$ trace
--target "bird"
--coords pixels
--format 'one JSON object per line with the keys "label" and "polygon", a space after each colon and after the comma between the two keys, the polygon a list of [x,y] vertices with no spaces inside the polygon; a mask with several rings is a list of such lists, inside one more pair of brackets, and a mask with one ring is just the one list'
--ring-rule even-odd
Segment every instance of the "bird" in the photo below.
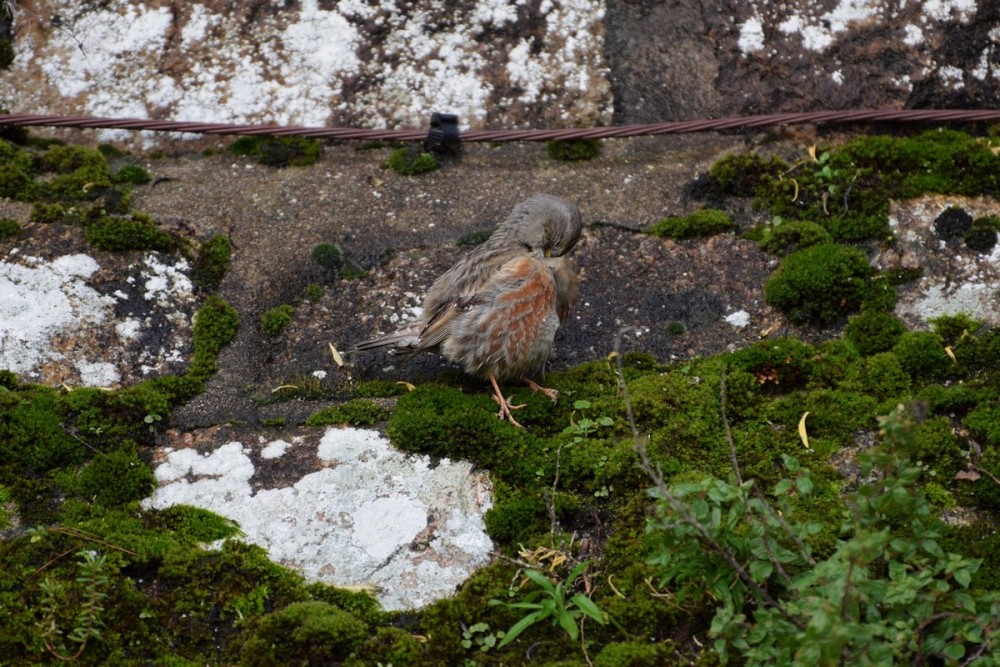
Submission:
{"label": "bird", "polygon": [[567,317],[578,296],[579,280],[572,262],[564,256],[575,246],[582,232],[582,217],[578,207],[567,200],[550,194],[536,194],[517,204],[488,240],[473,249],[432,283],[424,298],[421,316],[394,332],[356,345],[357,351],[391,347],[406,358],[431,350],[462,366],[467,374],[489,380],[499,407],[498,417],[520,427],[512,412],[525,406],[512,404],[513,396],[505,399],[498,384],[517,379],[556,402],[559,391],[536,384],[528,376],[542,370],[551,353],[557,329]]}

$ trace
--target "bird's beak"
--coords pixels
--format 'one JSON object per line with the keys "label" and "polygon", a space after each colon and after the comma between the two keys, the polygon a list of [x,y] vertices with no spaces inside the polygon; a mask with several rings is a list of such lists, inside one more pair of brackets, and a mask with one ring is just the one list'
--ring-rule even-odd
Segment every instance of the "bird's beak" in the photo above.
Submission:
{"label": "bird's beak", "polygon": [[551,249],[545,249],[544,252],[544,256],[547,258],[552,256],[552,252]]}

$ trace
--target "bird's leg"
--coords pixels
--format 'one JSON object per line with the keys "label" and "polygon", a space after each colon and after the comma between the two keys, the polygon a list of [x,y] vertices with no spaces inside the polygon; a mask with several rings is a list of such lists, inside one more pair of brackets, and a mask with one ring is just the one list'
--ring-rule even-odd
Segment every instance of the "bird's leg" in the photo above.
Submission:
{"label": "bird's leg", "polygon": [[553,403],[557,402],[559,391],[555,389],[541,386],[536,383],[527,377],[523,377],[522,380],[532,391],[540,392],[552,400]]}
{"label": "bird's leg", "polygon": [[500,391],[498,384],[492,372],[489,377],[495,393],[493,399],[501,406],[497,416],[501,419],[505,419],[514,425],[523,428],[523,426],[514,419],[512,415],[512,410],[522,409],[526,405],[513,405],[509,402],[513,399],[513,394],[510,398],[505,399]]}

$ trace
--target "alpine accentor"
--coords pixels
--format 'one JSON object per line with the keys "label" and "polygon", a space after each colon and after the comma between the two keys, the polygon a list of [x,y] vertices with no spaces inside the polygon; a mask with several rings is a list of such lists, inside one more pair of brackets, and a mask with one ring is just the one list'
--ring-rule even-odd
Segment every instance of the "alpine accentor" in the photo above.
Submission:
{"label": "alpine accentor", "polygon": [[559,392],[538,385],[526,376],[542,369],[552,350],[555,333],[575,301],[579,283],[571,262],[562,256],[574,247],[582,231],[581,215],[577,206],[559,197],[539,193],[518,204],[488,240],[463,257],[431,285],[425,297],[420,318],[395,332],[356,346],[357,351],[389,346],[403,351],[407,356],[433,350],[462,365],[467,373],[489,379],[500,407],[498,416],[520,426],[511,413],[524,405],[514,405],[500,393],[498,382],[518,379],[556,401]]}

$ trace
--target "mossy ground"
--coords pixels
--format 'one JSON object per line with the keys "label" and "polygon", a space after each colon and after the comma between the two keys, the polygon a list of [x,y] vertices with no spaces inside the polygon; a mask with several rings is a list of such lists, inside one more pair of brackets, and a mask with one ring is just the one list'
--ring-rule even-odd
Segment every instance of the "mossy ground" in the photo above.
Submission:
{"label": "mossy ground", "polygon": [[[833,553],[846,511],[842,493],[857,481],[832,469],[831,458],[873,440],[878,416],[905,402],[919,412],[913,455],[925,468],[919,485],[938,507],[977,509],[970,526],[942,526],[950,549],[984,561],[970,584],[977,590],[993,589],[1000,566],[994,527],[1000,507],[1000,439],[1000,332],[966,318],[944,318],[929,332],[907,331],[889,314],[895,293],[891,281],[862,271],[852,242],[882,241],[887,229],[879,213],[889,198],[927,190],[997,195],[994,158],[964,134],[935,133],[922,137],[860,139],[799,166],[744,156],[720,163],[711,174],[728,196],[753,196],[777,215],[808,222],[775,242],[773,253],[787,255],[779,272],[790,273],[796,254],[816,249],[846,257],[850,269],[830,287],[807,280],[788,309],[801,309],[803,322],[849,321],[844,337],[813,344],[789,338],[763,341],[740,352],[668,365],[646,355],[625,354],[619,378],[616,358],[598,359],[545,378],[563,394],[557,405],[521,387],[508,388],[527,406],[517,414],[525,431],[495,419],[495,405],[481,388],[450,375],[412,390],[396,383],[370,382],[354,386],[352,402],[313,415],[316,423],[371,423],[386,420],[386,408],[368,398],[395,397],[386,428],[395,445],[408,451],[466,459],[491,472],[496,502],[486,526],[505,557],[477,573],[453,596],[414,613],[386,614],[366,595],[310,583],[268,560],[262,549],[239,542],[237,528],[213,514],[183,506],[157,512],[139,507],[154,482],[148,461],[157,420],[197,393],[217,367],[217,355],[238,327],[235,311],[215,295],[207,297],[195,320],[195,357],[187,375],[160,378],[112,393],[95,389],[58,390],[22,383],[10,373],[0,373],[0,519],[37,527],[0,541],[0,655],[23,657],[22,664],[57,664],[59,654],[83,665],[383,664],[404,665],[520,664],[585,665],[582,648],[546,622],[532,627],[502,650],[485,638],[510,629],[523,614],[490,600],[517,601],[525,591],[518,569],[527,564],[558,580],[569,571],[562,557],[592,562],[571,592],[585,592],[613,623],[584,623],[586,652],[597,666],[715,664],[707,637],[712,601],[679,604],[658,584],[659,572],[649,561],[660,547],[647,528],[650,479],[639,469],[629,417],[633,418],[653,461],[669,480],[732,476],[734,451],[743,476],[769,489],[787,474],[782,455],[793,455],[813,470],[814,492],[799,506],[822,526],[810,541],[817,558]],[[0,183],[28,201],[82,207],[81,224],[97,200],[71,198],[73,183],[50,183],[85,168],[115,187],[92,154],[11,147]],[[206,292],[217,286],[229,255],[225,242],[204,243]],[[88,552],[101,554],[100,577],[86,577]],[[229,537],[219,549],[203,545]],[[993,168],[994,179],[975,171]],[[39,163],[49,170],[39,183]],[[925,174],[929,163],[942,173]]]}

